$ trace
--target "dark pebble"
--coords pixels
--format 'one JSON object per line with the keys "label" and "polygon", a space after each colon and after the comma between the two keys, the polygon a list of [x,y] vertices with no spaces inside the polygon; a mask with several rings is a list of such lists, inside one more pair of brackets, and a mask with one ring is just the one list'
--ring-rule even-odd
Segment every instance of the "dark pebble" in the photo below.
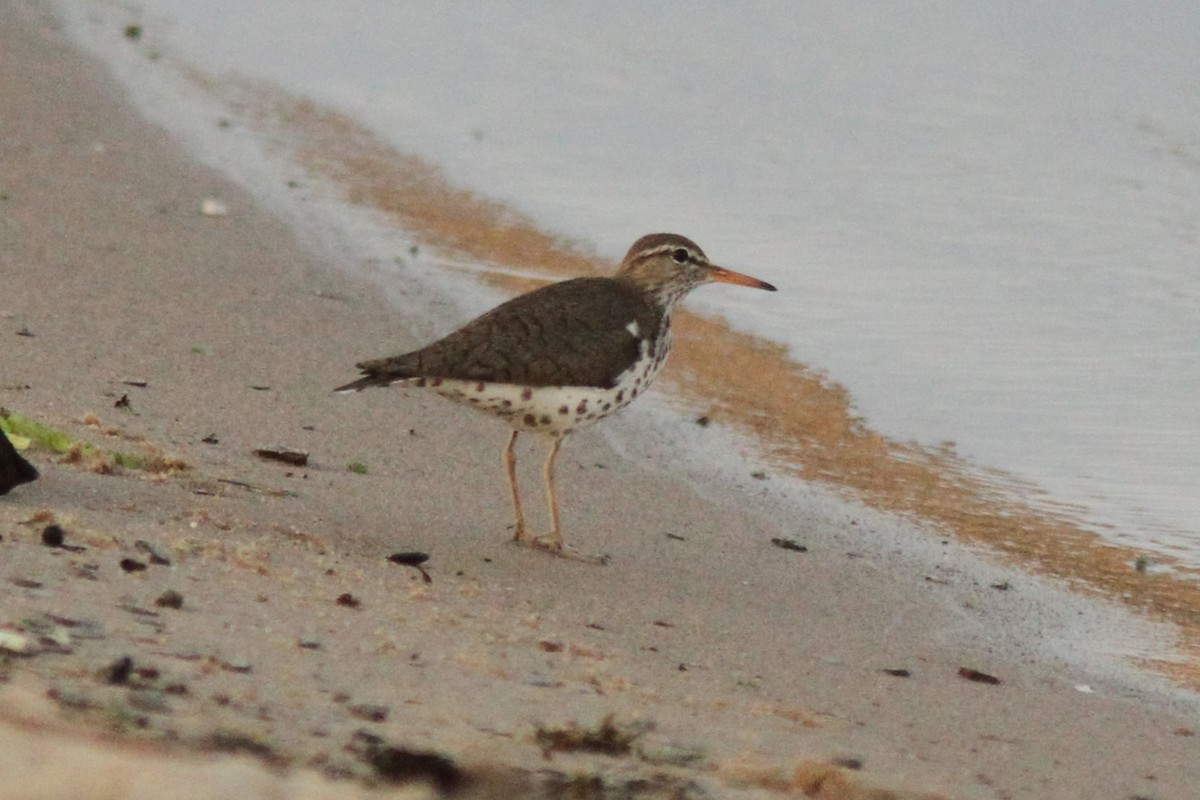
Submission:
{"label": "dark pebble", "polygon": [[349,593],[344,593],[339,595],[336,601],[337,605],[352,608],[356,608],[360,607],[361,603],[355,596]]}
{"label": "dark pebble", "polygon": [[127,683],[129,678],[133,671],[133,659],[127,655],[110,664],[103,672],[103,676],[107,683],[115,685],[119,685]]}
{"label": "dark pebble", "polygon": [[881,671],[887,674],[896,677],[902,677],[906,678],[911,676],[910,670],[902,668],[886,668]]}
{"label": "dark pebble", "polygon": [[432,578],[421,565],[429,559],[429,555],[422,552],[401,552],[390,555],[387,559],[394,563],[412,567],[416,569],[420,572],[425,583],[432,583]]}
{"label": "dark pebble", "polygon": [[147,565],[144,563],[132,558],[125,558],[120,561],[119,565],[122,570],[126,572],[132,572],[143,571],[147,569]]}
{"label": "dark pebble", "polygon": [[50,524],[43,529],[42,536],[42,542],[45,546],[52,547],[61,547],[65,542],[66,531],[60,526],[56,524]]}
{"label": "dark pebble", "polygon": [[781,538],[777,537],[771,539],[771,543],[775,546],[790,551],[803,553],[808,551],[807,546],[800,544],[793,540],[788,538]]}
{"label": "dark pebble", "polygon": [[365,759],[381,779],[394,783],[401,784],[417,780],[426,780],[441,793],[448,794],[455,792],[465,784],[466,779],[460,768],[451,760],[437,753],[408,750],[389,746],[371,748]]}
{"label": "dark pebble", "polygon": [[430,556],[426,553],[413,551],[415,552],[400,552],[389,555],[388,560],[394,563],[410,566],[417,566],[422,564],[429,560]]}
{"label": "dark pebble", "polygon": [[155,606],[174,609],[181,609],[183,605],[183,598],[182,594],[174,590],[167,590],[160,595],[154,602]]}

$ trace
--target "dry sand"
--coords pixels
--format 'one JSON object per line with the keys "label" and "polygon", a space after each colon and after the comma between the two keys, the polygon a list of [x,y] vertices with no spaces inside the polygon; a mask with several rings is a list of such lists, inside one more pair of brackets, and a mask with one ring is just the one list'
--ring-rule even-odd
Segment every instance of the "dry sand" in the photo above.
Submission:
{"label": "dry sand", "polygon": [[[749,492],[703,490],[616,454],[597,433],[582,434],[564,450],[559,471],[570,541],[615,556],[607,568],[560,560],[507,543],[508,506],[499,457],[504,428],[418,391],[331,395],[356,359],[419,343],[376,288],[334,269],[230,182],[197,164],[160,130],[140,119],[98,65],[72,49],[34,5],[0,3],[0,404],[106,449],[180,460],[187,469],[114,471],[100,455],[75,459],[28,450],[43,478],[0,499],[0,633],[11,652],[0,655],[0,798],[233,797],[443,796],[540,797],[881,797],[1194,798],[1200,795],[1200,724],[1193,699],[1144,692],[1137,681],[1068,671],[1037,648],[991,647],[975,628],[976,604],[1018,602],[963,575],[938,581],[880,555],[847,554],[838,526],[871,537],[874,516],[803,520],[804,554],[772,545],[799,524],[757,508]],[[310,452],[306,467],[267,462],[252,454],[266,444]],[[431,581],[386,559],[396,551],[426,551]],[[209,218],[199,212],[204,198],[221,198],[231,213]],[[66,549],[42,543],[49,523],[64,529]],[[999,685],[965,679],[963,666],[997,676]],[[158,604],[169,590],[182,596],[181,608]]]}

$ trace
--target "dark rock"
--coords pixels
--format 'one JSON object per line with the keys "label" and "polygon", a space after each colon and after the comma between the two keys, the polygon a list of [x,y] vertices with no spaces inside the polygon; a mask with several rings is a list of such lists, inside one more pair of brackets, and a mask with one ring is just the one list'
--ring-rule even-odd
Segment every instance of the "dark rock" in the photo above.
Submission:
{"label": "dark rock", "polygon": [[0,495],[5,494],[18,485],[31,482],[39,477],[38,471],[18,453],[6,435],[0,431]]}
{"label": "dark rock", "polygon": [[42,542],[45,546],[57,548],[62,546],[65,541],[65,532],[63,528],[56,524],[50,524],[43,529],[42,536]]}

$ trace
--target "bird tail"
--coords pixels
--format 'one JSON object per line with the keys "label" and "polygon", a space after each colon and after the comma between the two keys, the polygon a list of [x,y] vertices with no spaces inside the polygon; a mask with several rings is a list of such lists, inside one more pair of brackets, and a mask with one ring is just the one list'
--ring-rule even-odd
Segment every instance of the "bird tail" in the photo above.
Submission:
{"label": "bird tail", "polygon": [[378,359],[380,360],[364,361],[355,366],[362,371],[363,377],[342,386],[337,387],[333,392],[340,393],[356,392],[371,387],[386,387],[407,376],[396,370],[393,359]]}
{"label": "bird tail", "polygon": [[388,385],[389,381],[382,381],[377,377],[369,375],[352,382],[338,387],[334,389],[334,393],[347,393],[360,391],[366,388],[377,386],[384,386]]}

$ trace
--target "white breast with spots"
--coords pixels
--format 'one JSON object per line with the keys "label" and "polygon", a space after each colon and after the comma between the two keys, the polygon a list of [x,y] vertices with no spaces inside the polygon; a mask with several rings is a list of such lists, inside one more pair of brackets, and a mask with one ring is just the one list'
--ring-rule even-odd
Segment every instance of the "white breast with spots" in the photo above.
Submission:
{"label": "white breast with spots", "polygon": [[[447,398],[503,419],[517,430],[537,432],[553,436],[560,436],[609,416],[627,405],[647,390],[662,369],[671,346],[670,331],[669,326],[653,345],[647,339],[639,338],[640,350],[638,359],[631,368],[620,374],[614,386],[608,389],[588,386],[530,387],[510,384],[442,379],[410,379],[397,382],[402,385],[430,388]],[[626,327],[634,337],[640,336],[635,322]]]}

